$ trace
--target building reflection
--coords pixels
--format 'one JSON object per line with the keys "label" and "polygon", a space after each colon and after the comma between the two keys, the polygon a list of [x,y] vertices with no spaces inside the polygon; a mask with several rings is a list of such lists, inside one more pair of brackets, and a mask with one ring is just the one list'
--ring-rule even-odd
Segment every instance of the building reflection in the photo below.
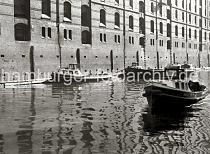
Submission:
{"label": "building reflection", "polygon": [[19,153],[21,154],[26,153],[32,153],[33,147],[33,143],[32,139],[33,133],[33,127],[36,114],[35,107],[35,89],[31,89],[31,96],[30,105],[28,111],[30,112],[23,112],[26,114],[23,119],[20,120],[19,129],[16,133],[17,138],[18,152]]}

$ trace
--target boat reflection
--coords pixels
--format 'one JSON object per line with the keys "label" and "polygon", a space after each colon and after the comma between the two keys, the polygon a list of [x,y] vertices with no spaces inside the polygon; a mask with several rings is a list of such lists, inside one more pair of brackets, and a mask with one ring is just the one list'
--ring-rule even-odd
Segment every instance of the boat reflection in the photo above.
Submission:
{"label": "boat reflection", "polygon": [[192,117],[196,117],[195,111],[196,112],[200,111],[200,109],[198,108],[186,107],[178,108],[177,107],[175,111],[174,108],[170,109],[160,109],[152,110],[148,107],[147,109],[146,107],[144,114],[142,114],[144,124],[143,128],[145,132],[149,132],[150,135],[156,135],[165,131],[176,130],[182,130],[188,126],[184,125],[186,124],[188,119]]}

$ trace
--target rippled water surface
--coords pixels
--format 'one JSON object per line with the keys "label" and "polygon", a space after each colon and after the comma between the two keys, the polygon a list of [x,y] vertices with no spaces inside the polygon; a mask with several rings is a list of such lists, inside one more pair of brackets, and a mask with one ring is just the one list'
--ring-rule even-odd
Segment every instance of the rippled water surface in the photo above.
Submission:
{"label": "rippled water surface", "polygon": [[[56,153],[67,154],[123,154],[158,153],[210,153],[210,96],[198,104],[180,111],[169,110],[165,112],[151,113],[148,108],[146,99],[142,97],[143,89],[144,84],[136,83],[125,83],[121,81],[108,81],[97,83],[88,83],[68,86],[64,86],[60,84],[44,85],[34,88],[6,89],[0,89],[0,154],[28,154],[32,153],[37,154],[41,153],[46,154]],[[210,87],[208,80],[210,74],[204,73],[200,75]]]}

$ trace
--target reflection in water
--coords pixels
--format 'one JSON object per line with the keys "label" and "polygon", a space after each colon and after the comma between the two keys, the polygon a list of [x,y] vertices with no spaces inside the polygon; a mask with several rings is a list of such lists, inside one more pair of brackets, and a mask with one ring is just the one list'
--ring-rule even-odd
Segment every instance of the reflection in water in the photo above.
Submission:
{"label": "reflection in water", "polygon": [[0,134],[0,153],[3,153],[3,147],[4,143],[3,134]]}
{"label": "reflection in water", "polygon": [[208,153],[210,150],[210,119],[209,106],[210,97],[203,101],[202,105],[195,106],[180,111],[156,112],[151,112],[148,108],[146,99],[142,97],[143,89],[144,84],[134,83],[114,82],[108,81],[106,82],[82,84],[78,85],[65,86],[61,84],[46,85],[46,89],[0,89],[0,153],[38,153],[49,154],[53,153],[70,154],[87,154],[96,153],[100,154],[105,153],[111,154],[128,153],[200,153]]}
{"label": "reflection in water", "polygon": [[19,129],[16,134],[17,136],[17,143],[19,150],[18,150],[20,154],[27,153],[32,153],[33,145],[32,139],[33,131],[33,122],[35,119],[36,114],[34,100],[35,102],[35,89],[31,89],[31,99],[30,101],[31,103],[29,108],[29,112],[27,116],[22,119],[19,119],[19,124],[20,122]]}

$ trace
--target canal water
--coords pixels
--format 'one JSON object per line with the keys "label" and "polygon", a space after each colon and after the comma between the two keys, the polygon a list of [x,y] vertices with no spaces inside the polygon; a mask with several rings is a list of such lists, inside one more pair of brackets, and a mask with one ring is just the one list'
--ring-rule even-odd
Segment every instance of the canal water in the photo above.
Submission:
{"label": "canal water", "polygon": [[[198,104],[180,111],[174,111],[173,109],[163,112],[152,113],[148,108],[147,100],[142,96],[144,84],[138,83],[128,83],[118,80],[116,81],[108,81],[97,83],[88,83],[66,86],[59,84],[40,85],[32,88],[0,89],[0,154],[91,154],[115,154],[174,153],[210,153],[210,96]],[[205,83],[209,83],[210,73],[205,72],[199,76]]]}

